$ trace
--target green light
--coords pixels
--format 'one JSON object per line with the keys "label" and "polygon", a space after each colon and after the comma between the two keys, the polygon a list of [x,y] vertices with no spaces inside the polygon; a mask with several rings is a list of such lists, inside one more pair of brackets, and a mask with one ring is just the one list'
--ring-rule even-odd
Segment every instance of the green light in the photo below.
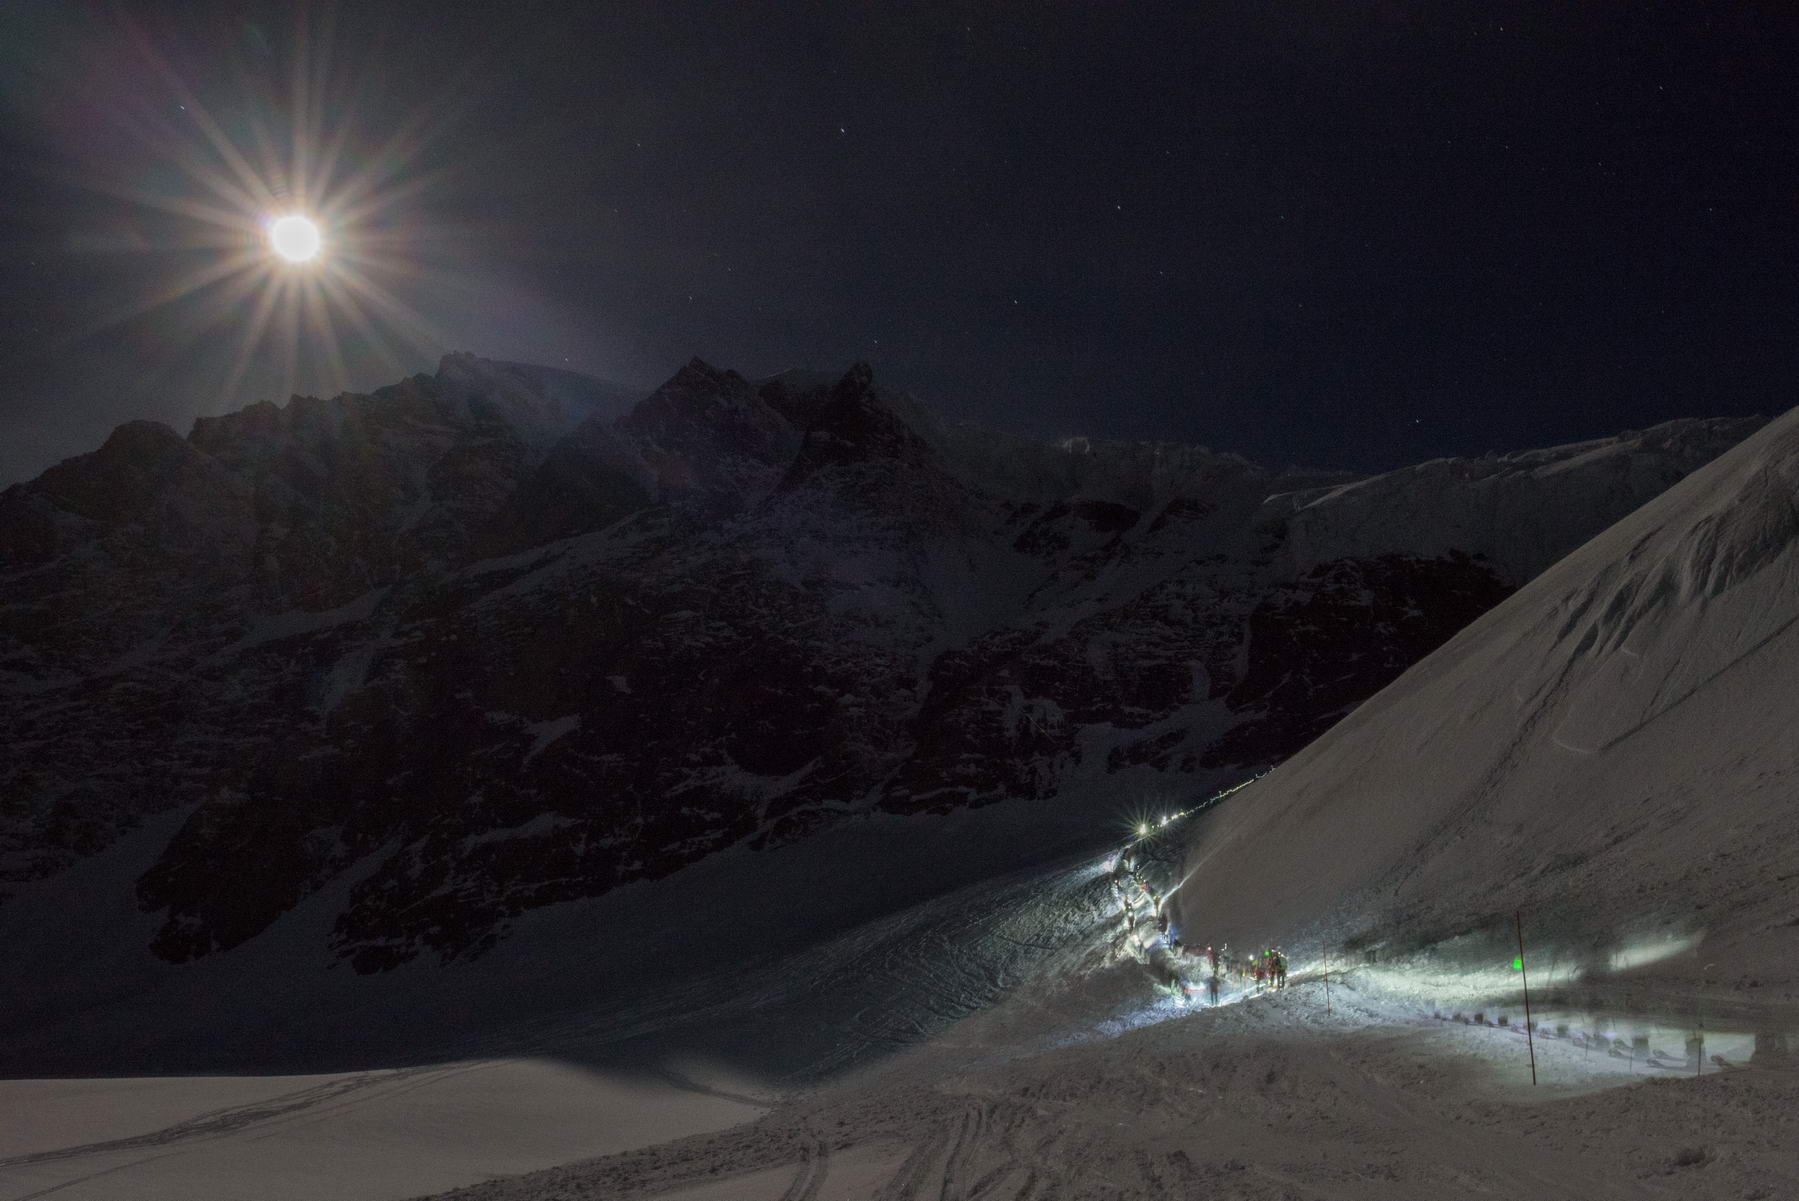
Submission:
{"label": "green light", "polygon": [[1523,971],[1523,961],[1522,957],[1515,957],[1512,964],[1513,971]]}

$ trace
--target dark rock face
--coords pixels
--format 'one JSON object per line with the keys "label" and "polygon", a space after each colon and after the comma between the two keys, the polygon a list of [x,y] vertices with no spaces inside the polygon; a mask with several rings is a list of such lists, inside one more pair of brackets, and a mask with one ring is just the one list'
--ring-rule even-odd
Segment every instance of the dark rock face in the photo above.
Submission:
{"label": "dark rock face", "polygon": [[801,433],[748,382],[734,371],[718,371],[696,358],[622,420],[619,431],[636,441],[660,488],[660,498],[718,517],[737,513],[769,492],[791,461]]}
{"label": "dark rock face", "polygon": [[[334,880],[349,885],[330,946],[361,971],[480,952],[525,911],[670,873],[730,845],[772,846],[867,811],[932,812],[1100,786],[1112,772],[1211,780],[1286,756],[1520,584],[1480,555],[1493,534],[1460,520],[1450,551],[1422,554],[1420,519],[1384,533],[1346,477],[1268,469],[1194,447],[1030,443],[944,427],[859,365],[838,380],[792,374],[758,384],[695,360],[618,421],[603,416],[579,376],[452,355],[438,370],[368,396],[297,399],[198,422],[189,439],[147,422],[122,427],[101,449],[0,494],[0,713],[11,742],[0,768],[0,884],[50,876],[161,811],[186,817],[136,884],[140,903],[163,918],[153,949],[176,963],[243,944]],[[1384,484],[1396,495],[1505,485],[1508,514],[1537,513],[1532,544],[1565,550],[1749,432],[1753,423],[1695,422],[1598,446]],[[1599,480],[1607,503],[1570,513],[1557,491],[1570,479]],[[1294,523],[1338,558],[1307,562],[1289,544]]]}
{"label": "dark rock face", "polygon": [[1245,670],[1223,700],[1240,720],[1200,758],[1205,767],[1246,762],[1274,762],[1309,742],[1340,718],[1514,591],[1479,560],[1458,552],[1443,560],[1397,555],[1340,561],[1315,568],[1299,581],[1269,593],[1248,616]]}
{"label": "dark rock face", "polygon": [[526,549],[603,527],[653,504],[656,479],[634,449],[601,419],[590,419],[553,447],[543,462],[521,482],[477,540],[476,550],[482,557]]}

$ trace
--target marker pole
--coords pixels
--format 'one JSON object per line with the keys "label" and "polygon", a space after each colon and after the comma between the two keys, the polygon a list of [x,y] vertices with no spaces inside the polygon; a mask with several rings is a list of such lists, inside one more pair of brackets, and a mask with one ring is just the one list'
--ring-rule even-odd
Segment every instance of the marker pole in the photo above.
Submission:
{"label": "marker pole", "polygon": [[1528,977],[1524,957],[1524,945],[1522,935],[1521,911],[1515,911],[1515,923],[1519,952],[1519,965],[1523,986],[1526,1021],[1527,1043],[1529,1048],[1532,1082],[1534,1087],[1537,1083],[1537,1076],[1534,1055],[1534,1024],[1531,1019],[1528,992]]}

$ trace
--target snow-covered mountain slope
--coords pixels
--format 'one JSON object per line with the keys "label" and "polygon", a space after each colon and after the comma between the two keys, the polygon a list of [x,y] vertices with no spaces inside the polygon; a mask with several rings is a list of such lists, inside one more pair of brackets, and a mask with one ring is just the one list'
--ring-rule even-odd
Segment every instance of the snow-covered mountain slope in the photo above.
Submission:
{"label": "snow-covered mountain slope", "polygon": [[[120,928],[104,965],[65,963],[56,975],[0,978],[0,1014],[38,1007],[60,1026],[0,1040],[0,1068],[34,1062],[34,1044],[63,1048],[68,1073],[130,1059],[149,1078],[0,1081],[0,1100],[22,1116],[0,1131],[0,1196],[54,1191],[95,1201],[259,1197],[388,1201],[455,1185],[465,1201],[547,1201],[574,1196],[730,1201],[950,1196],[1159,1198],[1213,1195],[1330,1198],[1788,1196],[1799,1177],[1799,1082],[1764,1039],[1709,1021],[1706,1049],[1728,1060],[1696,1081],[1679,1061],[1679,1024],[1650,1023],[1659,1068],[1564,1037],[1537,1042],[1541,1087],[1532,1087],[1518,1031],[1438,1022],[1384,1003],[1365,986],[1376,971],[1336,972],[1329,1001],[1315,972],[1283,991],[1209,1009],[1158,995],[1145,968],[1118,953],[1120,916],[1103,861],[1114,845],[1089,818],[1062,823],[1093,852],[1049,855],[1022,872],[1004,870],[1020,838],[1044,852],[1035,805],[1017,801],[930,819],[889,817],[838,826],[772,853],[719,855],[679,875],[536,914],[494,953],[446,972],[419,962],[371,977],[309,970],[308,938],[289,923],[235,953],[179,966],[157,962],[132,937],[154,921],[75,879],[43,881],[0,912],[0,944],[59,943],[69,908],[103,907]],[[1598,1027],[1627,1037],[1640,1028],[1620,1015],[1601,1015]],[[315,897],[299,918],[329,925],[329,900]],[[604,1157],[521,1177],[498,1177],[595,1153]],[[249,1065],[310,1076],[244,1076]]]}
{"label": "snow-covered mountain slope", "polygon": [[1479,955],[1509,965],[1514,912],[1523,909],[1538,971],[1587,978],[1657,979],[1763,1002],[1799,999],[1799,444],[1799,410],[1791,411],[1567,556],[1197,827],[1175,905],[1186,930],[1245,946],[1285,939],[1309,953],[1367,947],[1376,955]]}
{"label": "snow-covered mountain slope", "polygon": [[[182,820],[118,885],[159,918],[154,949],[177,963],[244,944],[325,888],[342,905],[322,952],[373,972],[430,950],[447,959],[489,948],[523,912],[667,875],[730,846],[773,847],[860,814],[928,812],[1110,789],[1123,798],[1195,791],[1280,760],[1503,597],[1535,560],[1516,548],[1520,525],[1537,555],[1579,541],[1746,434],[1754,421],[1700,421],[1485,466],[1442,464],[1346,487],[1343,474],[1270,469],[1201,447],[1104,443],[1037,444],[945,423],[859,366],[840,378],[795,372],[758,383],[694,360],[621,419],[608,414],[605,389],[559,372],[450,355],[437,370],[367,396],[296,399],[198,423],[188,439],[149,423],[124,427],[103,447],[0,494],[0,713],[12,754],[0,762],[0,885],[53,876],[159,813]],[[1377,493],[1413,516],[1381,526],[1364,509]],[[1439,535],[1422,516],[1435,506],[1455,521]]]}

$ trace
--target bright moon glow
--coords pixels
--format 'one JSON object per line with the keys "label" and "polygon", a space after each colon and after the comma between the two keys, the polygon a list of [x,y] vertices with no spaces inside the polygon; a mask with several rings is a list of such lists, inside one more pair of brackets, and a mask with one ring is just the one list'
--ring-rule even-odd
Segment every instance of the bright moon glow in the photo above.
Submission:
{"label": "bright moon glow", "polygon": [[[121,200],[186,219],[184,225],[164,225],[168,248],[217,253],[185,255],[180,272],[142,288],[141,295],[99,317],[87,334],[138,320],[168,305],[186,306],[179,350],[216,331],[231,330],[237,347],[216,395],[234,399],[254,368],[276,395],[349,388],[344,337],[354,335],[358,351],[374,355],[394,378],[453,338],[408,304],[391,286],[431,278],[409,252],[416,226],[401,219],[443,176],[420,169],[424,155],[454,132],[456,110],[434,96],[384,130],[359,128],[351,119],[355,105],[335,106],[321,90],[328,80],[335,89],[351,64],[337,65],[329,33],[302,16],[294,28],[295,61],[284,89],[262,63],[237,63],[236,78],[261,81],[242,114],[215,117],[146,35],[126,20],[133,69],[158,82],[144,120],[166,99],[177,106],[148,125],[160,158],[154,178],[168,185],[151,187],[106,165],[88,184]],[[254,113],[288,113],[289,124],[270,124]],[[226,132],[241,127],[243,144]]]}
{"label": "bright moon glow", "polygon": [[282,217],[272,222],[268,230],[271,245],[277,254],[291,262],[300,262],[311,259],[320,251],[321,237],[318,227],[306,217],[295,214]]}

